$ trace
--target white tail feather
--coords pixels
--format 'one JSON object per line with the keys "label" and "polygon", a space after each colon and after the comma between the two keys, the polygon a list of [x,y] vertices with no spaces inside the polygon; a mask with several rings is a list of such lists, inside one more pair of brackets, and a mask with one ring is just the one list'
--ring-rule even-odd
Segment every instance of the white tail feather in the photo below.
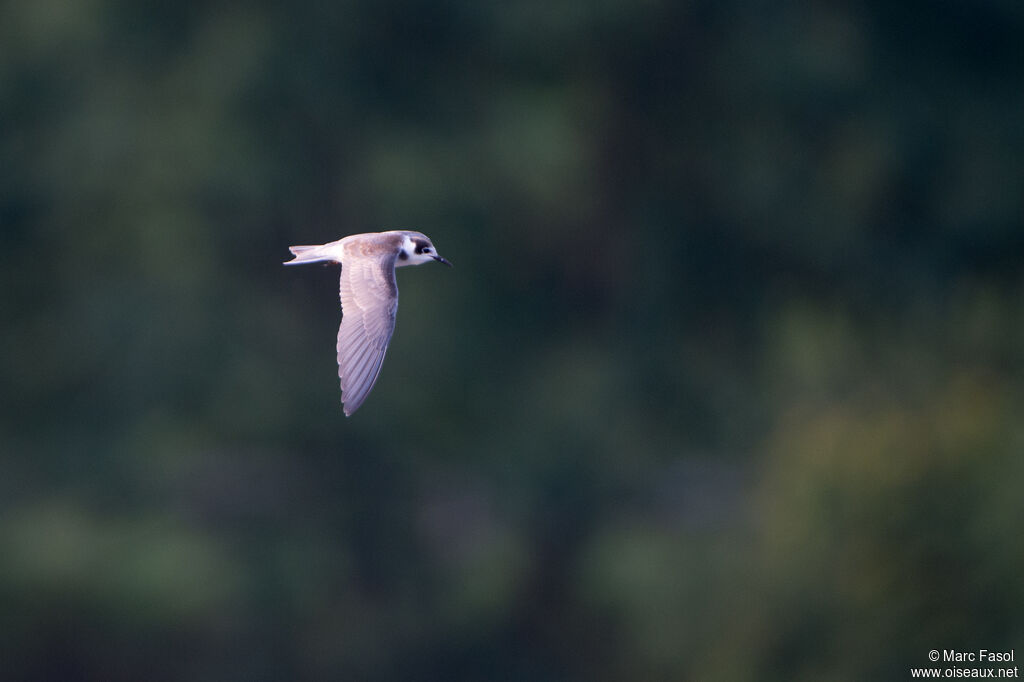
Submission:
{"label": "white tail feather", "polygon": [[320,262],[331,261],[337,260],[325,247],[331,247],[331,243],[326,245],[302,245],[290,246],[289,249],[294,257],[291,261],[284,262],[284,265],[297,265]]}

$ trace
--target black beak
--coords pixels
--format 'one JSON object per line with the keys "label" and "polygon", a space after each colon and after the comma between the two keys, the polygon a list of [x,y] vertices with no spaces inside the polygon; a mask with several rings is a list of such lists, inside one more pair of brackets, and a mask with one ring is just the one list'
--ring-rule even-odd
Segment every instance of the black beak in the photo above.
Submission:
{"label": "black beak", "polygon": [[449,261],[442,257],[438,255],[434,255],[433,257],[436,261],[445,265],[449,267],[454,267]]}

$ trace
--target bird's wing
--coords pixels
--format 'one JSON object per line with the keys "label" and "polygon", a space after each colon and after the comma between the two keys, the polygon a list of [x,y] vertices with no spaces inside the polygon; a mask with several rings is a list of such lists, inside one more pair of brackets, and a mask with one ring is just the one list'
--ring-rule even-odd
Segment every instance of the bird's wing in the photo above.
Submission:
{"label": "bird's wing", "polygon": [[354,257],[344,259],[340,279],[340,294],[343,316],[337,339],[337,358],[345,415],[350,416],[363,403],[378,377],[386,351],[394,330],[398,299],[395,266],[396,254],[392,252],[374,257]]}

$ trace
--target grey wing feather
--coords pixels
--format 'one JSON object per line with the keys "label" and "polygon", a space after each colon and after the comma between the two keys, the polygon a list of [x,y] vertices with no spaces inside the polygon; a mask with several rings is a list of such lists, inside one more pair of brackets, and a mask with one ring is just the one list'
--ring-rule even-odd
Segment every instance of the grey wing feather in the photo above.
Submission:
{"label": "grey wing feather", "polygon": [[340,279],[340,296],[343,315],[337,338],[337,356],[344,409],[346,417],[355,412],[364,401],[377,380],[387,348],[394,330],[398,301],[398,293],[395,275],[395,253],[379,258],[351,258],[343,263]]}

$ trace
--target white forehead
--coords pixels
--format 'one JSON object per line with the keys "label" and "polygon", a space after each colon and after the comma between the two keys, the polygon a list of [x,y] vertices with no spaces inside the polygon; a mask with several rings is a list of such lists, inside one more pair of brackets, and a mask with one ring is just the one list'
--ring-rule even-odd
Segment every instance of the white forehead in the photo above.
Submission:
{"label": "white forehead", "polygon": [[426,247],[433,248],[432,241],[421,233],[404,234],[403,237],[402,248],[411,254],[415,254],[418,242]]}

